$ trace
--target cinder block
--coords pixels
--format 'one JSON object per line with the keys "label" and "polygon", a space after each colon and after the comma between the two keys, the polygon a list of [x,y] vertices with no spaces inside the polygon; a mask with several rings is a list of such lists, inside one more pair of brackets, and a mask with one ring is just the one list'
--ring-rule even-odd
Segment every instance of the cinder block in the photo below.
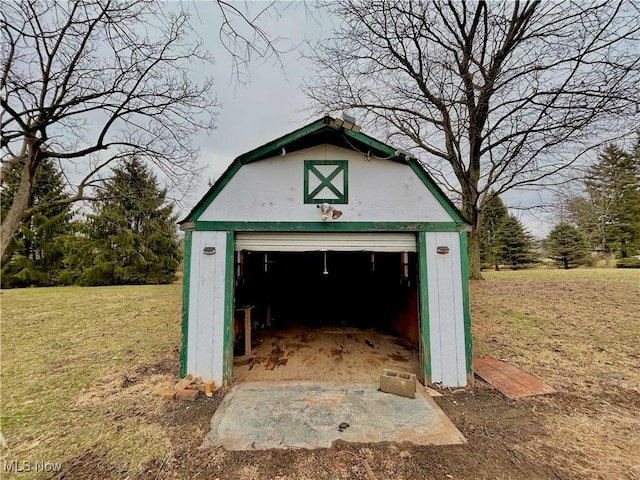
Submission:
{"label": "cinder block", "polygon": [[386,369],[383,369],[383,372],[380,378],[380,389],[384,392],[406,397],[411,398],[415,398],[416,384],[416,376],[413,374]]}

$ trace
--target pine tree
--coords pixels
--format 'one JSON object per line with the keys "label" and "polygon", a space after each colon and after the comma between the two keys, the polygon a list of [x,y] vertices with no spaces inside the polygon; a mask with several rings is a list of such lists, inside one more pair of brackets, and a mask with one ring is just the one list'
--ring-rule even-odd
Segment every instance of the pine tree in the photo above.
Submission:
{"label": "pine tree", "polygon": [[560,223],[549,233],[548,237],[544,240],[543,245],[549,257],[555,261],[557,266],[566,269],[572,268],[589,263],[589,250],[585,239],[578,229],[566,223]]}
{"label": "pine tree", "polygon": [[598,156],[598,162],[589,168],[584,180],[585,196],[573,198],[568,204],[569,216],[573,223],[583,232],[594,248],[602,251],[609,264],[610,259],[615,253],[624,259],[640,250],[640,148],[637,143],[631,154],[614,145],[608,147]]}
{"label": "pine tree", "polygon": [[484,208],[484,214],[481,235],[481,261],[482,265],[493,265],[497,271],[499,268],[499,261],[496,255],[496,236],[502,224],[509,216],[507,208],[502,201],[499,196],[492,193],[491,197]]}
{"label": "pine tree", "polygon": [[496,233],[494,243],[495,258],[497,263],[509,265],[515,270],[521,267],[532,264],[536,261],[536,254],[532,251],[533,245],[533,237],[523,226],[521,222],[514,215],[508,215],[501,223]]}
{"label": "pine tree", "polygon": [[[2,262],[2,287],[35,286],[44,286],[58,284],[63,273],[65,251],[64,246],[66,236],[70,234],[72,229],[70,205],[61,205],[48,208],[38,212],[22,223],[14,236]],[[41,204],[46,204],[65,199],[63,177],[52,161],[45,161],[40,166],[36,175],[36,184],[29,202],[30,208],[36,208]],[[3,186],[1,197],[1,214],[5,215],[10,206],[19,182],[17,172],[13,170]]]}
{"label": "pine tree", "polygon": [[94,206],[95,213],[87,218],[87,240],[80,244],[79,248],[92,252],[90,264],[83,264],[79,282],[86,285],[137,284],[169,283],[175,280],[175,275],[181,256],[175,229],[176,218],[173,213],[174,204],[166,202],[166,190],[160,189],[155,176],[142,162],[134,158],[124,162],[113,170],[113,177],[105,183]]}

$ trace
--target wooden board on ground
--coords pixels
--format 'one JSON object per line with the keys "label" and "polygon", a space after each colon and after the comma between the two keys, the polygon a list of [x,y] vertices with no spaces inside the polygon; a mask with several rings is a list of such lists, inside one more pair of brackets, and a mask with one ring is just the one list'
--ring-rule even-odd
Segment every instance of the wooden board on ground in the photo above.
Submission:
{"label": "wooden board on ground", "polygon": [[516,399],[530,396],[554,393],[558,392],[554,388],[546,384],[533,375],[517,367],[493,358],[481,358],[473,360],[473,364],[474,372],[481,378],[510,399]]}

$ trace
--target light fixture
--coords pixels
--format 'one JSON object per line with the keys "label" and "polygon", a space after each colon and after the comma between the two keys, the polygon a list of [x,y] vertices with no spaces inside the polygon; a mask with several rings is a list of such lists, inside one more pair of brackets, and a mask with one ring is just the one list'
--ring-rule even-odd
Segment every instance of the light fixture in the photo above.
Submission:
{"label": "light fixture", "polygon": [[437,246],[437,253],[440,254],[448,254],[450,249],[449,248],[448,246]]}
{"label": "light fixture", "polygon": [[203,249],[203,254],[208,255],[212,255],[216,253],[216,248],[212,246],[205,246]]}
{"label": "light fixture", "polygon": [[406,280],[407,279],[409,278],[409,255],[406,251],[401,254],[402,274],[402,278]]}
{"label": "light fixture", "polygon": [[330,219],[335,220],[341,217],[343,213],[342,211],[336,209],[328,203],[324,203],[316,205],[321,211],[321,217],[322,221],[327,221],[329,218],[330,213],[332,218]]}
{"label": "light fixture", "polygon": [[329,273],[327,267],[327,252],[325,251],[323,252],[324,256],[324,266],[323,275],[328,275]]}

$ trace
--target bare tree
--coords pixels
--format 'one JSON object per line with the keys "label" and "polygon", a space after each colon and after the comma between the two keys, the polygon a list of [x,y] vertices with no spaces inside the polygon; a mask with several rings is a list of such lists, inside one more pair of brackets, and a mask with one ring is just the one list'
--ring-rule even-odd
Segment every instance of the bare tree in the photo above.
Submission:
{"label": "bare tree", "polygon": [[[211,65],[212,59],[190,25],[190,15],[177,4],[165,5],[152,0],[84,0],[69,2],[23,0],[14,3],[5,2],[0,13],[0,29],[2,36],[2,62],[0,72],[1,141],[2,159],[1,180],[3,185],[10,172],[18,172],[20,184],[0,228],[2,258],[17,227],[39,211],[54,206],[50,203],[32,205],[35,181],[41,164],[46,158],[56,162],[74,192],[60,203],[91,199],[113,163],[125,157],[134,157],[150,163],[178,188],[188,186],[198,175],[197,150],[192,140],[195,133],[213,130],[218,105],[212,90],[213,80],[198,73],[199,65]],[[248,16],[226,2],[213,0],[209,5],[218,7],[222,17],[221,34],[228,39],[225,47],[235,46],[233,69],[240,73],[243,48],[258,56],[278,55],[275,45],[257,23],[260,15]],[[254,28],[256,33],[252,38],[246,33]]]}
{"label": "bare tree", "polygon": [[462,212],[473,225],[469,240],[470,277],[480,278],[480,231],[484,207],[491,198],[512,189],[545,186],[560,181],[558,175],[576,163],[590,146],[632,131],[631,121],[639,97],[640,71],[638,6],[629,2],[581,1],[444,2],[331,0],[323,4],[333,18],[339,18],[332,39],[315,46],[309,57],[321,71],[303,87],[311,99],[323,111],[353,110],[364,114],[363,122],[384,132],[388,138],[413,151],[425,153],[423,162],[434,178],[460,200]]}

